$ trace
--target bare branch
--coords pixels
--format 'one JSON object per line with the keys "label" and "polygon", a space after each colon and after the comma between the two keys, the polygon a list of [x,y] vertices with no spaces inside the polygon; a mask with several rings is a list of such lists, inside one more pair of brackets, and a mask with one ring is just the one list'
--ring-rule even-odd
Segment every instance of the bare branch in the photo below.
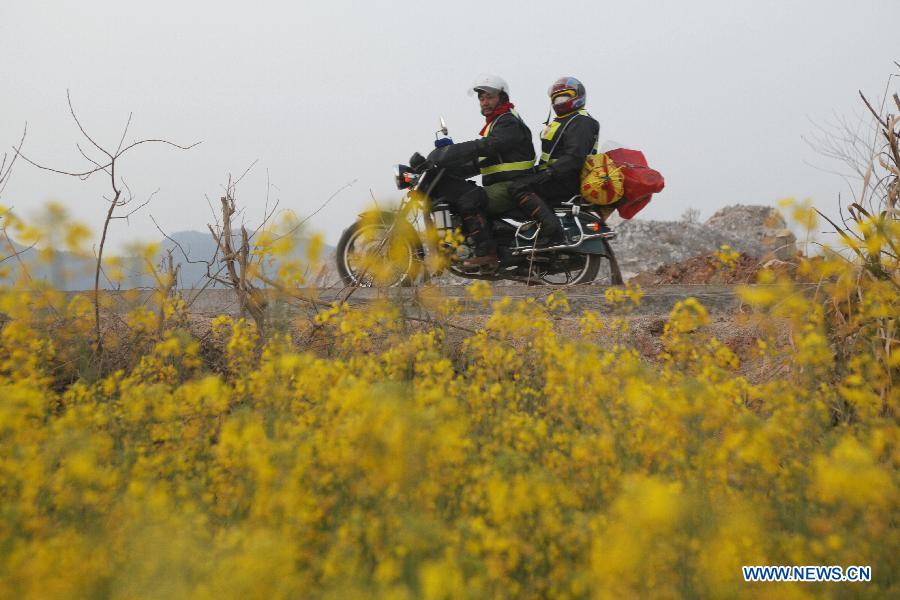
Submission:
{"label": "bare branch", "polygon": [[277,214],[277,209],[280,203],[280,199],[277,199],[274,206],[269,211],[270,193],[272,185],[269,178],[269,171],[267,168],[266,173],[266,195],[263,214],[263,219],[259,226],[255,228],[248,238],[252,240],[263,228],[274,215]]}
{"label": "bare branch", "polygon": [[97,255],[95,274],[94,288],[93,292],[94,296],[95,322],[95,342],[96,352],[99,357],[103,347],[100,316],[99,293],[99,279],[102,266],[102,257],[105,245],[108,228],[110,222],[114,211],[117,205],[119,196],[121,192],[117,191],[116,195],[110,205],[105,219]]}
{"label": "bare branch", "polygon": [[131,216],[138,211],[149,204],[155,192],[149,198],[126,214],[124,215],[118,215],[111,217],[111,220],[115,220],[122,219],[127,221],[129,218]]}
{"label": "bare branch", "polygon": [[259,159],[257,159],[252,162],[238,178],[232,182],[231,182],[229,177],[229,185],[228,183],[229,188],[233,189],[240,183],[259,161]]}
{"label": "bare branch", "polygon": [[82,148],[80,144],[76,144],[76,147],[79,151],[83,158],[84,158],[89,162],[95,165],[97,168],[102,170],[109,174],[108,167],[104,167],[98,162],[89,156],[87,154]]}
{"label": "bare branch", "polygon": [[272,210],[264,214],[264,218],[263,219],[259,226],[255,228],[248,238],[252,240],[257,234],[268,222],[276,213],[277,215],[277,209],[280,203],[280,200],[276,200],[275,204],[272,209]]}
{"label": "bare branch", "polygon": [[203,286],[201,287],[191,299],[185,302],[186,308],[190,308],[199,297],[204,290],[211,285],[215,283],[219,283],[221,279],[217,276],[222,272],[223,267],[220,267],[218,271],[214,274],[211,274],[208,269],[207,274],[207,279]]}
{"label": "bare branch", "polygon": [[133,201],[134,195],[130,187],[124,178],[120,178],[120,182],[127,192],[128,198],[124,200],[120,201],[119,206],[123,206]]}
{"label": "bare branch", "polygon": [[[106,170],[114,167],[115,160],[100,165],[95,168],[80,172],[66,171],[45,166],[29,158],[16,149],[16,154],[33,166],[42,170],[64,175],[82,178],[86,179],[91,175],[100,171],[110,172]],[[133,143],[122,150],[115,155],[115,159],[119,158],[129,150],[142,144],[149,143],[160,143],[174,147],[183,150],[188,150],[193,148],[203,142],[198,142],[185,146],[163,139],[144,139]]]}
{"label": "bare branch", "polygon": [[27,132],[27,123],[26,121],[19,143],[13,149],[14,153],[8,165],[7,164],[7,154],[4,153],[2,161],[0,164],[0,194],[2,194],[9,180],[9,176],[24,143]]}
{"label": "bare branch", "polygon": [[826,215],[817,209],[814,209],[818,214],[832,225],[837,233],[843,237],[848,244],[849,248],[862,258],[863,257],[862,252],[858,249],[856,245],[844,231]]}
{"label": "bare branch", "polygon": [[109,168],[110,168],[112,163],[105,164],[93,169],[81,172],[72,172],[53,168],[37,163],[20,152],[16,154],[28,163],[37,168],[43,170],[63,175],[86,179],[91,175],[99,171],[104,171]]}
{"label": "bare branch", "polygon": [[859,91],[859,94],[866,106],[880,125],[886,129],[888,128],[887,122],[882,120],[880,113],[874,109],[868,100],[862,92],[863,91]]}
{"label": "bare branch", "polygon": [[122,151],[122,146],[127,133],[131,123],[133,113],[129,113],[129,115],[121,137],[115,153],[116,157],[120,155]]}
{"label": "bare branch", "polygon": [[151,143],[161,143],[182,150],[188,150],[200,145],[202,141],[195,142],[186,146],[177,144],[168,140],[162,139],[143,139],[132,143],[116,154],[117,158],[122,156],[129,150],[142,144]]}
{"label": "bare branch", "polygon": [[154,224],[159,232],[169,241],[175,245],[181,252],[186,262],[190,264],[204,264],[209,265],[210,261],[198,260],[192,260],[189,255],[180,242],[173,238],[163,230],[152,215],[150,215],[150,219]]}
{"label": "bare branch", "polygon": [[111,154],[94,141],[93,139],[85,130],[77,116],[72,103],[69,89],[67,89],[66,94],[71,116],[76,123],[83,136],[101,152],[107,156],[111,160],[113,159],[113,155]]}
{"label": "bare branch", "polygon": [[[6,261],[14,258],[18,260],[21,255],[36,247],[36,243],[32,243],[31,245],[22,248],[18,250],[11,246],[10,248],[12,253],[0,259],[0,264]],[[6,233],[4,229],[4,236]],[[7,236],[7,240],[9,239]]]}
{"label": "bare branch", "polygon": [[353,180],[345,184],[332,193],[316,210],[300,221],[293,227],[289,230],[281,235],[274,238],[273,241],[277,241],[285,237],[292,235],[314,216],[320,212],[323,209],[344,190],[356,183],[357,179],[353,179]]}

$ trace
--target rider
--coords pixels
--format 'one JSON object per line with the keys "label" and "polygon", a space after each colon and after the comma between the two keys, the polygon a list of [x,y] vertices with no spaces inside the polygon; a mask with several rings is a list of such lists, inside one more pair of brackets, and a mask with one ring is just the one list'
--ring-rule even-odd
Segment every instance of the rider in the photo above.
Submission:
{"label": "rider", "polygon": [[478,79],[469,91],[470,95],[477,94],[481,113],[487,119],[478,139],[437,148],[428,158],[437,164],[449,166],[463,166],[461,173],[465,178],[481,173],[483,188],[469,181],[458,181],[441,189],[441,195],[446,196],[462,216],[465,232],[475,241],[475,256],[464,261],[462,266],[473,267],[491,266],[498,262],[497,249],[486,214],[486,206],[493,201],[502,202],[505,197],[512,198],[513,183],[533,173],[535,156],[530,130],[515,110],[509,98],[509,88],[505,80],[498,76],[484,75]]}
{"label": "rider", "polygon": [[556,117],[552,122],[548,122],[541,135],[542,153],[535,173],[518,181],[513,191],[519,206],[528,215],[540,221],[543,241],[549,245],[564,243],[562,225],[550,206],[567,200],[580,193],[580,179],[582,167],[588,155],[595,153],[599,132],[599,123],[585,111],[586,90],[583,84],[575,77],[562,77],[554,82],[547,91]]}

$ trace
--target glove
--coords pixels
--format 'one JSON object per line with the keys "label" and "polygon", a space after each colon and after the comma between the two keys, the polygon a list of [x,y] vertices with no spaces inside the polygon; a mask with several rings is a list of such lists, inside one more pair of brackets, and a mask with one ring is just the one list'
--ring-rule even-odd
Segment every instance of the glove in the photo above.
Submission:
{"label": "glove", "polygon": [[420,153],[416,152],[410,157],[409,162],[409,166],[415,171],[419,171],[422,166],[426,163],[426,159]]}
{"label": "glove", "polygon": [[547,168],[515,179],[512,183],[512,193],[516,196],[528,192],[532,186],[543,184],[551,180],[554,174]]}

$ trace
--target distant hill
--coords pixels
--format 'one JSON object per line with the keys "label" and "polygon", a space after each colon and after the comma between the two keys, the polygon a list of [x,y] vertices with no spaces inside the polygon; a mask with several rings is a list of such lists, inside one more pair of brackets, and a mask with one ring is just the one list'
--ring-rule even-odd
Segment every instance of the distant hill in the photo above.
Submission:
{"label": "distant hill", "polygon": [[[33,279],[46,281],[58,289],[66,291],[94,289],[95,257],[83,256],[66,251],[54,251],[50,257],[42,259],[37,248],[29,248],[13,243],[13,252],[4,239],[0,244],[0,259],[20,251],[20,256],[7,258],[0,266],[10,270],[6,277],[0,277],[0,284],[9,284],[18,277],[23,262]],[[182,288],[203,287],[207,277],[207,266],[205,261],[211,261],[216,254],[216,243],[210,234],[196,231],[183,231],[171,234],[168,239],[159,240],[160,250],[154,261],[159,266],[163,265],[168,251],[172,251],[173,263],[180,268],[178,286]],[[122,280],[119,286],[101,275],[100,286],[105,289],[120,287],[124,289],[156,286],[139,256],[126,256],[121,258],[122,270]],[[291,258],[305,261],[309,238],[300,238]],[[327,262],[334,253],[334,247],[325,245],[320,259]]]}
{"label": "distant hill", "polygon": [[[33,279],[46,281],[58,289],[65,290],[92,289],[94,285],[94,278],[95,258],[87,256],[81,256],[65,251],[58,251],[53,253],[52,257],[42,259],[39,254],[39,250],[35,248],[27,248],[14,242],[11,250],[6,240],[1,240],[0,245],[0,259],[6,258],[0,267],[9,270],[5,277],[0,277],[0,284],[9,284],[19,277],[22,264],[26,266],[28,273]],[[16,252],[20,253],[18,257],[12,256]]]}

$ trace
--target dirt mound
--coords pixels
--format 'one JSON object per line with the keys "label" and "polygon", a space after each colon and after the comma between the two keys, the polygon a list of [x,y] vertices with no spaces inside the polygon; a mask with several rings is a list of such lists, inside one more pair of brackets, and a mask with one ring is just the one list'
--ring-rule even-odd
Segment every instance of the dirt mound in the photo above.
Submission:
{"label": "dirt mound", "polygon": [[768,206],[738,205],[723,207],[703,223],[692,221],[669,222],[636,219],[612,224],[618,235],[612,244],[621,269],[626,278],[664,265],[684,262],[693,257],[706,255],[715,251],[726,244],[735,250],[760,259],[776,258],[782,260],[791,260],[796,254],[794,234],[784,227],[784,221],[776,209]]}
{"label": "dirt mound", "polygon": [[767,256],[785,260],[792,258],[796,252],[796,237],[787,227],[783,217],[774,207],[737,204],[720,209],[707,220],[705,224],[721,232],[732,234],[740,238],[743,245],[733,246],[754,256]]}
{"label": "dirt mound", "polygon": [[725,244],[737,250],[751,254],[752,249],[742,246],[740,237],[728,232],[723,232],[703,224],[695,223],[642,220],[636,219],[616,224],[614,228],[618,235],[612,244],[621,269],[626,277],[669,264],[677,263],[699,255],[713,252]]}
{"label": "dirt mound", "polygon": [[724,283],[728,284],[747,283],[753,283],[762,266],[760,260],[742,252],[730,268],[725,266],[713,253],[693,257],[679,262],[663,265],[654,270],[641,273],[630,279],[629,282],[643,286],[648,286],[666,284],[701,284]]}

